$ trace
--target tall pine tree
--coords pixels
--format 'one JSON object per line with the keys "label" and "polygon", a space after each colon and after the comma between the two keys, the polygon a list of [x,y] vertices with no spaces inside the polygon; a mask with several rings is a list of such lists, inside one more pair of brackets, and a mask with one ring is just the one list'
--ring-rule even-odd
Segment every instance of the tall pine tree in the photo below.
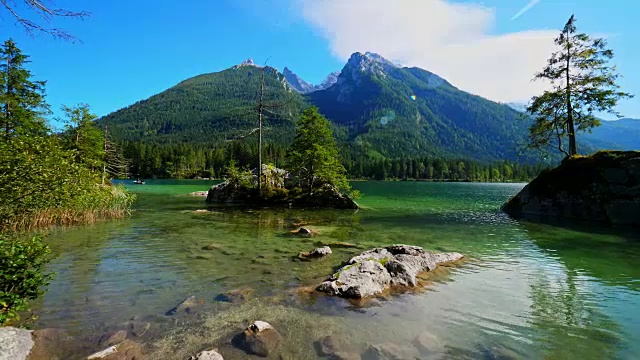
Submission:
{"label": "tall pine tree", "polygon": [[44,95],[45,81],[31,81],[31,72],[23,66],[28,62],[28,57],[22,53],[13,40],[9,39],[3,43],[0,49],[0,103],[2,107],[0,111],[0,134],[6,142],[20,134],[25,135],[34,134],[43,135],[47,129],[42,116],[48,113],[48,107],[45,102]]}
{"label": "tall pine tree", "polygon": [[[616,81],[619,77],[614,67],[608,65],[608,61],[613,58],[613,51],[607,48],[607,42],[601,38],[594,39],[583,33],[577,33],[573,14],[554,43],[561,49],[551,55],[547,65],[541,72],[535,75],[534,80],[544,80],[551,83],[551,89],[538,96],[533,97],[526,111],[534,117],[534,122],[529,131],[529,146],[533,148],[544,148],[552,145],[568,156],[577,155],[576,133],[590,130],[601,124],[593,113],[606,112],[620,116],[614,109],[620,99],[633,97],[629,94],[621,91]],[[562,141],[568,138],[570,147],[565,151]]]}
{"label": "tall pine tree", "polygon": [[293,174],[304,191],[309,195],[325,184],[329,184],[343,190],[348,190],[348,184],[346,178],[346,171],[341,162],[336,143],[331,130],[329,121],[319,113],[317,108],[313,106],[304,111],[297,125],[296,137],[287,155],[287,162],[288,168]]}

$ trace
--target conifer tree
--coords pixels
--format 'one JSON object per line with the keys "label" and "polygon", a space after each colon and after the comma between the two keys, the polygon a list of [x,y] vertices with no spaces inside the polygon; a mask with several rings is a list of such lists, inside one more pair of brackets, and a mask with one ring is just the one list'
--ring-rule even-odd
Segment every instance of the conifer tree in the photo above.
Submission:
{"label": "conifer tree", "polygon": [[9,39],[0,46],[0,135],[6,141],[20,134],[24,135],[45,134],[47,129],[42,116],[49,112],[44,97],[45,81],[31,81],[31,72],[23,66],[28,62],[28,57],[22,53],[13,40]]}
{"label": "conifer tree", "polygon": [[317,107],[313,106],[304,111],[297,125],[296,137],[289,151],[287,158],[288,168],[296,178],[300,186],[310,195],[324,184],[329,184],[344,190],[349,190],[346,178],[346,171],[340,160],[336,142],[332,134],[329,121],[319,113]]}
{"label": "conifer tree", "polygon": [[[607,112],[621,117],[614,109],[620,99],[633,97],[629,94],[621,91],[616,81],[619,77],[614,66],[609,66],[607,62],[613,58],[613,51],[607,48],[607,42],[601,38],[593,39],[586,34],[577,32],[575,17],[572,15],[555,41],[560,50],[551,55],[546,67],[534,76],[534,80],[543,80],[551,83],[551,89],[546,91],[542,95],[533,97],[526,111],[535,118],[529,130],[529,147],[538,149],[553,146],[568,156],[577,155],[576,133],[588,131],[601,124],[594,114],[600,112]],[[569,139],[569,150],[564,149],[563,140]]]}

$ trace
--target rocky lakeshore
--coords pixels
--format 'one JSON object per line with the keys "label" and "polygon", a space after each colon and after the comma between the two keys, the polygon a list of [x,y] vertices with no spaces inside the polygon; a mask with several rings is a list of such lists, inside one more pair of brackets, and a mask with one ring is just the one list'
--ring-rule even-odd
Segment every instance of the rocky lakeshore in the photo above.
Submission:
{"label": "rocky lakeshore", "polygon": [[566,159],[556,168],[541,174],[527,185],[521,192],[507,202],[502,208],[506,213],[515,218],[522,218],[530,220],[569,219],[600,222],[606,224],[640,226],[640,151],[602,151],[586,157],[579,156]]}

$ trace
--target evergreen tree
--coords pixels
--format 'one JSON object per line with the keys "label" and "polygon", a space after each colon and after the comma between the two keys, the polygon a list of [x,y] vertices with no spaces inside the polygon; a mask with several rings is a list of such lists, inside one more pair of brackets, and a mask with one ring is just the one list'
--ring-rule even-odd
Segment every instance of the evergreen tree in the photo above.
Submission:
{"label": "evergreen tree", "polygon": [[9,140],[19,134],[46,134],[46,126],[42,116],[48,112],[48,108],[44,100],[44,91],[45,81],[31,81],[31,72],[23,67],[28,61],[28,57],[22,53],[13,40],[9,39],[0,46],[0,132],[5,141]]}
{"label": "evergreen tree", "polygon": [[297,130],[294,142],[289,150],[287,161],[288,168],[298,180],[299,184],[309,195],[324,184],[330,184],[344,190],[349,190],[346,178],[346,171],[340,160],[336,142],[332,134],[329,121],[319,113],[317,108],[313,106],[304,111],[297,125]]}
{"label": "evergreen tree", "polygon": [[[549,81],[552,85],[551,90],[545,91],[542,95],[533,97],[526,111],[534,117],[534,122],[529,131],[529,146],[533,148],[544,148],[548,146],[555,146],[568,156],[577,155],[576,132],[589,131],[600,124],[593,112],[606,112],[620,116],[614,109],[619,99],[633,97],[630,94],[620,91],[616,81],[619,76],[613,67],[607,65],[608,61],[613,58],[613,51],[607,48],[606,40],[600,38],[594,39],[583,33],[577,33],[573,14],[554,43],[561,49],[552,54],[545,69],[535,75],[534,79]],[[567,137],[569,141],[569,151],[564,149],[562,142]]]}
{"label": "evergreen tree", "polygon": [[98,117],[90,112],[89,104],[81,104],[73,107],[69,107],[63,104],[62,109],[67,117],[66,133],[65,136],[69,149],[74,150],[76,154],[76,160],[81,163],[94,170],[102,170],[104,164],[105,152],[105,138],[103,132],[95,125],[94,121]]}

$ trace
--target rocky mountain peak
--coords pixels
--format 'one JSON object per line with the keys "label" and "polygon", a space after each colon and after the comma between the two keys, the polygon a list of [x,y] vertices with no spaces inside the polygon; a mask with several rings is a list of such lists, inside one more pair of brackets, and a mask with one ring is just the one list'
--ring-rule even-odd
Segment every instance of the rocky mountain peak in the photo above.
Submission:
{"label": "rocky mountain peak", "polygon": [[237,67],[250,66],[256,66],[252,58],[248,58],[248,59],[242,62],[241,64],[237,65]]}
{"label": "rocky mountain peak", "polygon": [[285,67],[283,71],[283,74],[286,81],[294,90],[300,93],[306,93],[310,92],[314,90],[312,85],[299,77],[298,75],[292,72],[289,68]]}

